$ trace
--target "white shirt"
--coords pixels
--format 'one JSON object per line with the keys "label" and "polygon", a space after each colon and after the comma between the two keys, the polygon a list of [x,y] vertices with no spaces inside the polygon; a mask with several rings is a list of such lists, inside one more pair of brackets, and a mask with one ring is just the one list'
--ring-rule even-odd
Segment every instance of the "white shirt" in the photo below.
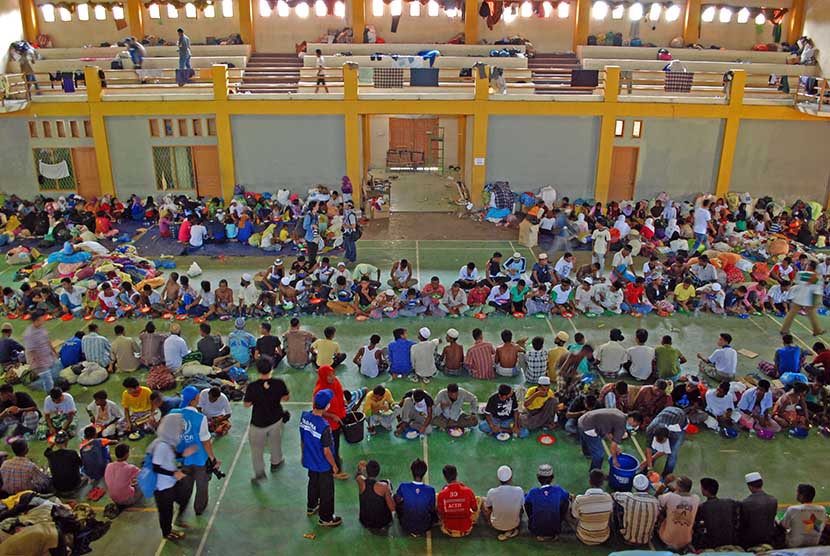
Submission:
{"label": "white shirt", "polygon": [[493,287],[487,299],[487,304],[494,301],[499,304],[509,301],[510,297],[509,289],[504,291],[504,293],[502,293],[499,287]]}
{"label": "white shirt", "polygon": [[488,508],[492,508],[491,521],[493,528],[499,531],[510,531],[519,527],[521,520],[522,511],[524,499],[524,493],[521,487],[510,485],[501,485],[489,490],[484,505]]}
{"label": "white shirt", "polygon": [[[176,457],[174,450],[171,446],[164,442],[158,441],[153,448],[152,463],[159,466],[165,470],[173,472],[177,470]],[[159,473],[157,476],[156,491],[163,491],[175,486],[177,481],[175,477]]]}
{"label": "white shirt", "polygon": [[668,439],[662,442],[658,441],[656,437],[652,441],[651,447],[654,453],[661,452],[666,455],[671,454],[671,447],[670,443]]}
{"label": "white shirt", "polygon": [[190,351],[184,339],[177,335],[171,334],[164,342],[163,349],[166,366],[172,371],[178,370],[181,366],[183,357],[190,353]]}
{"label": "white shirt", "polygon": [[734,394],[730,391],[727,395],[722,398],[718,397],[716,389],[710,389],[705,396],[707,407],[707,411],[714,416],[717,417],[724,415],[729,410],[735,410],[734,398]]}
{"label": "white shirt", "polygon": [[708,209],[701,206],[696,208],[694,212],[694,220],[693,231],[697,234],[706,234],[708,229],[708,224],[712,217]]}
{"label": "white shirt", "polygon": [[793,303],[803,307],[810,307],[816,305],[816,298],[822,294],[822,289],[820,284],[800,284],[791,287],[790,291],[791,295],[791,299]]}
{"label": "white shirt", "polygon": [[655,355],[655,351],[652,347],[641,345],[637,345],[627,349],[628,356],[631,362],[630,373],[632,377],[642,381],[648,379],[652,372],[652,365]]}
{"label": "white shirt", "polygon": [[458,278],[461,280],[465,280],[478,281],[479,274],[477,268],[474,268],[471,273],[468,270],[466,265],[459,270]]}
{"label": "white shirt", "polygon": [[788,302],[792,299],[792,295],[791,290],[783,291],[779,285],[774,285],[769,289],[767,294],[769,299],[774,303],[783,303]]}
{"label": "white shirt", "polygon": [[596,230],[592,233],[593,245],[593,250],[595,253],[604,255],[607,251],[610,240],[611,239],[609,230],[605,229],[603,230]]}
{"label": "white shirt", "polygon": [[240,286],[239,293],[239,300],[242,304],[247,306],[252,305],[256,303],[259,295],[258,291],[256,287],[253,283],[250,283],[246,286]]}
{"label": "white shirt", "polygon": [[207,418],[211,418],[224,415],[231,415],[231,406],[227,397],[224,393],[220,393],[219,398],[214,402],[210,402],[209,393],[210,388],[204,388],[199,395],[198,407]]}
{"label": "white shirt", "polygon": [[620,251],[614,254],[612,261],[612,268],[616,270],[616,269],[622,265],[624,265],[627,269],[633,266],[633,260],[630,254],[626,256]]}
{"label": "white shirt", "polygon": [[123,412],[119,406],[113,401],[108,399],[104,408],[100,407],[93,400],[87,407],[87,411],[92,414],[94,424],[105,425],[111,424],[112,421],[116,419],[122,419],[124,416]]}
{"label": "white shirt", "polygon": [[544,217],[540,219],[539,225],[542,230],[551,231],[555,225],[556,219],[552,217],[548,218],[549,217]]}
{"label": "white shirt", "polygon": [[73,397],[69,393],[64,393],[62,401],[55,403],[48,394],[44,401],[43,410],[44,414],[53,415],[51,414],[60,415],[65,415],[76,412],[76,408]]}
{"label": "white shirt", "polygon": [[725,347],[723,348],[719,348],[713,351],[709,358],[709,362],[713,364],[718,372],[724,374],[734,376],[736,374],[737,366],[737,351],[730,347]]}
{"label": "white shirt", "polygon": [[421,377],[433,377],[437,372],[435,365],[435,352],[439,342],[438,338],[433,340],[422,341],[412,346],[410,355],[414,372]]}
{"label": "white shirt", "polygon": [[190,230],[190,237],[189,242],[191,246],[196,247],[200,247],[204,244],[204,240],[207,236],[207,231],[206,227],[200,224],[194,224]]}
{"label": "white shirt", "polygon": [[574,266],[573,262],[569,262],[565,260],[564,256],[559,259],[555,265],[554,270],[557,275],[561,278],[565,278],[569,277],[572,271]]}
{"label": "white shirt", "polygon": [[569,286],[568,290],[564,290],[561,284],[558,284],[551,289],[551,296],[554,300],[556,304],[562,305],[568,302],[570,295],[573,290]]}
{"label": "white shirt", "polygon": [[596,353],[596,357],[599,361],[599,368],[604,373],[615,373],[619,371],[623,363],[628,362],[628,353],[619,341],[609,341],[600,346]]}

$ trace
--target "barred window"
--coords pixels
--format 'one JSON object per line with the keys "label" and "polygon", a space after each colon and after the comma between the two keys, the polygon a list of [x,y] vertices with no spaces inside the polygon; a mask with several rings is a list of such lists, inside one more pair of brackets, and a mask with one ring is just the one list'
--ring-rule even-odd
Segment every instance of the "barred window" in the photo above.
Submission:
{"label": "barred window", "polygon": [[[70,148],[34,148],[33,152],[36,175],[38,176],[38,182],[40,191],[60,190],[64,191],[68,190],[72,191],[76,190],[76,183],[71,152]],[[55,176],[63,173],[63,167],[59,166],[62,162],[66,162],[66,168],[68,175],[59,178],[43,176],[44,172],[49,176]]]}
{"label": "barred window", "polygon": [[170,190],[183,190],[195,188],[195,174],[191,147],[182,147],[164,146],[162,147],[153,147],[153,156],[157,190],[163,191]]}

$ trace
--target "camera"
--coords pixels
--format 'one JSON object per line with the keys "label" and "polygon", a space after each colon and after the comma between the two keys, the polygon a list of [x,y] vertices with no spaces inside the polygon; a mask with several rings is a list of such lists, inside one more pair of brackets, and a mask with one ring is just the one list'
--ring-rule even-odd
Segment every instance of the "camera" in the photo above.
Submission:
{"label": "camera", "polygon": [[220,480],[224,479],[226,477],[226,473],[223,472],[219,469],[215,467],[216,459],[208,459],[206,466],[207,472],[209,476],[211,475],[215,477]]}

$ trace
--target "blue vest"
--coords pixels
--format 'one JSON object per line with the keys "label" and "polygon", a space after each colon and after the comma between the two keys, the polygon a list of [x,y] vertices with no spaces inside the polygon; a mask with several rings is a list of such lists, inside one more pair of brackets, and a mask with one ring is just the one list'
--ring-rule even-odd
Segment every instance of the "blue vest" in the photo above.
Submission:
{"label": "blue vest", "polygon": [[180,409],[176,409],[170,412],[182,414],[185,424],[185,428],[180,438],[180,442],[176,448],[176,453],[181,453],[189,447],[194,445],[198,447],[197,451],[183,460],[184,465],[189,465],[202,466],[206,464],[208,459],[208,455],[199,437],[199,433],[204,415],[196,411]]}
{"label": "blue vest", "polygon": [[[332,468],[325,456],[321,440],[322,435],[329,426],[328,422],[321,416],[314,415],[312,411],[305,411],[302,414],[299,426],[301,439],[303,447],[302,454],[302,465],[310,471],[321,472],[331,471]],[[331,448],[333,452],[333,446]]]}

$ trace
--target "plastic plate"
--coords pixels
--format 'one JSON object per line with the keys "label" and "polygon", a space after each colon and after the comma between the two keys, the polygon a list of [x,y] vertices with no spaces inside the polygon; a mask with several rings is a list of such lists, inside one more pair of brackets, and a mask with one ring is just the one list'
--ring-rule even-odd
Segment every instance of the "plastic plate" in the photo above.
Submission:
{"label": "plastic plate", "polygon": [[418,438],[420,434],[417,430],[412,429],[408,429],[404,434],[404,438],[411,440],[416,439]]}
{"label": "plastic plate", "polygon": [[553,445],[555,443],[556,439],[552,435],[548,434],[541,434],[537,439],[540,444],[547,446]]}
{"label": "plastic plate", "polygon": [[69,313],[62,315],[61,318],[62,321],[69,321],[73,320],[73,315],[70,313]]}
{"label": "plastic plate", "polygon": [[450,436],[454,438],[458,438],[464,435],[464,431],[462,428],[458,427],[450,427],[447,432]]}
{"label": "plastic plate", "polygon": [[511,438],[511,434],[506,432],[502,432],[498,434],[497,434],[495,438],[499,441],[503,442],[508,440]]}

